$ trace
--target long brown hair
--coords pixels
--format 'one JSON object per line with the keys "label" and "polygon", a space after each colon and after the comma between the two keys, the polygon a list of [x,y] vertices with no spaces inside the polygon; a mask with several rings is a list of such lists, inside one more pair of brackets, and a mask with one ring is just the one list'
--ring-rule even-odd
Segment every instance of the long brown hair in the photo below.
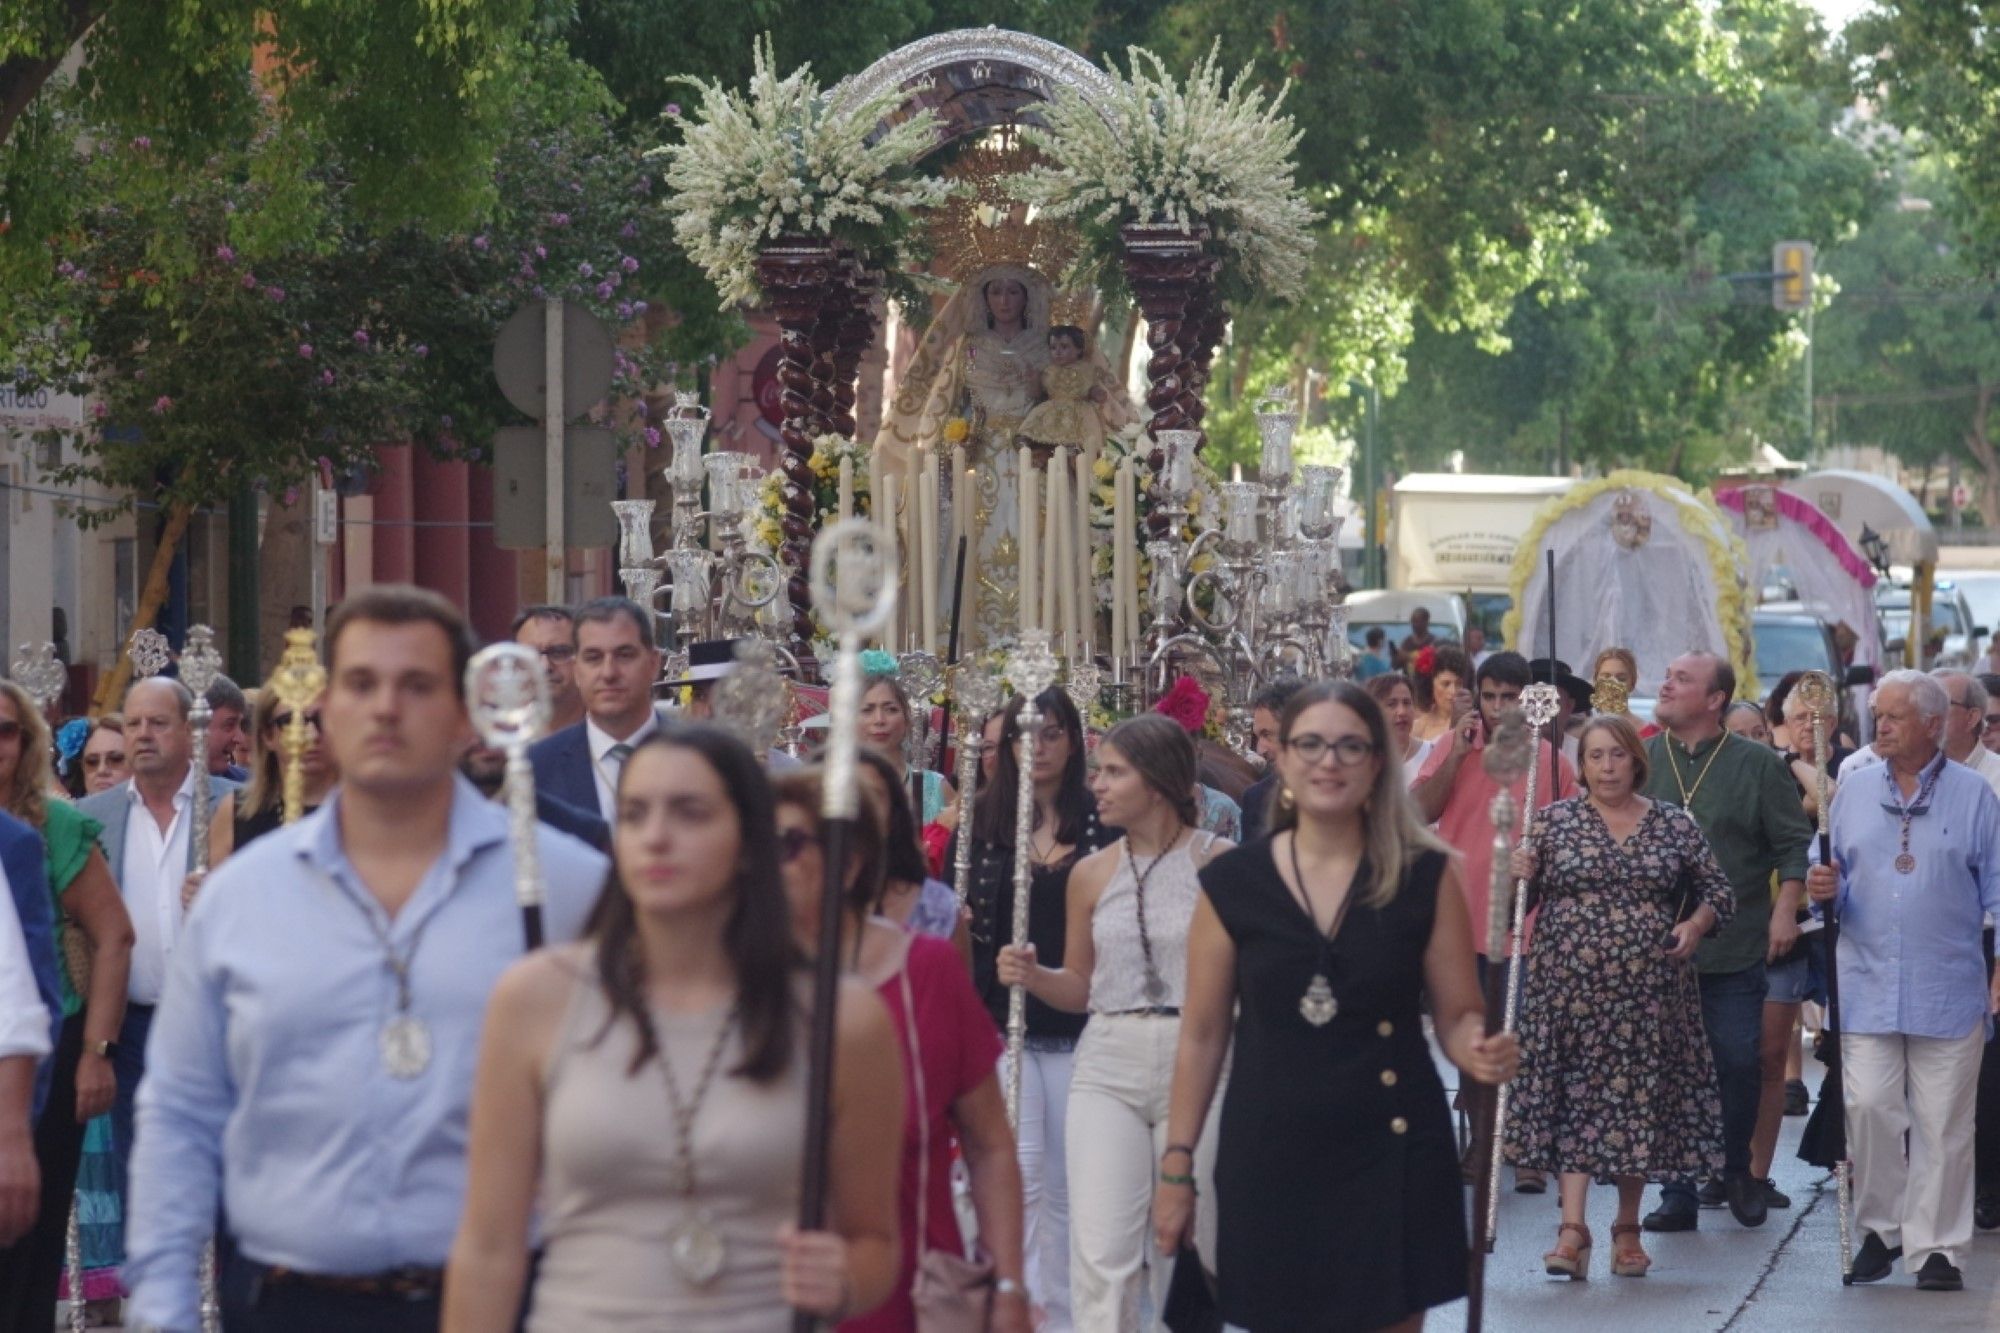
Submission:
{"label": "long brown hair", "polygon": [[[1304,711],[1327,701],[1345,706],[1361,719],[1381,764],[1376,781],[1362,808],[1366,855],[1372,879],[1363,903],[1376,909],[1385,906],[1395,898],[1408,867],[1426,850],[1447,851],[1445,845],[1422,824],[1403,783],[1401,759],[1381,707],[1365,688],[1343,679],[1310,684],[1291,699],[1280,719],[1280,746],[1289,747],[1294,727]],[[1297,806],[1279,799],[1272,812],[1271,833],[1297,828]]]}
{"label": "long brown hair", "polygon": [[[881,899],[885,866],[885,844],[883,816],[869,787],[857,786],[859,804],[848,850],[856,872],[846,892],[843,907],[850,913],[867,914]],[[824,790],[824,770],[818,767],[791,770],[777,775],[772,782],[775,804],[796,807],[809,814],[822,834],[824,826],[820,816]]]}
{"label": "long brown hair", "polygon": [[1170,803],[1183,824],[1199,828],[1200,814],[1194,795],[1198,772],[1195,748],[1187,732],[1176,722],[1160,713],[1139,714],[1115,725],[1099,744],[1116,748],[1142,779]]}
{"label": "long brown hair", "polygon": [[26,691],[12,680],[0,679],[0,690],[12,703],[21,727],[19,755],[11,781],[0,795],[6,811],[38,830],[44,825],[47,811],[48,789],[51,779],[51,735],[45,718]]}
{"label": "long brown hair", "polygon": [[246,816],[265,810],[277,808],[283,798],[282,750],[267,743],[267,736],[278,707],[277,691],[267,688],[258,692],[251,718],[252,763],[249,781],[237,797],[239,813]]}
{"label": "long brown hair", "polygon": [[[789,912],[780,875],[772,790],[762,766],[748,748],[725,731],[710,725],[690,724],[657,732],[643,741],[620,770],[620,790],[636,765],[631,761],[646,750],[671,748],[695,753],[716,772],[739,818],[740,840],[732,910],[723,932],[723,946],[735,973],[745,1056],[733,1073],[766,1083],[784,1073],[794,1055],[797,1007],[793,978],[799,961],[790,928]],[[612,1012],[599,1041],[621,1017],[635,1023],[640,1039],[631,1072],[658,1054],[659,1046],[645,993],[644,961],[638,945],[636,910],[614,864],[589,926],[599,976]]]}

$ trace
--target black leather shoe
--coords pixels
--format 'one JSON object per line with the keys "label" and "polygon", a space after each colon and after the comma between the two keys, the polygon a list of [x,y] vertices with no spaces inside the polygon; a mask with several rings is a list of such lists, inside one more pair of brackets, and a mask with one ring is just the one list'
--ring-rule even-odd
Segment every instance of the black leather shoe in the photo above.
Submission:
{"label": "black leather shoe", "polygon": [[1660,1206],[1643,1218],[1642,1225],[1646,1231],[1657,1233],[1695,1231],[1698,1227],[1698,1211],[1682,1202],[1664,1199]]}
{"label": "black leather shoe", "polygon": [[1893,1270],[1893,1263],[1903,1255],[1902,1247],[1889,1248],[1884,1244],[1877,1234],[1869,1232],[1854,1257],[1848,1281],[1855,1283],[1873,1283],[1889,1276]]}
{"label": "black leather shoe", "polygon": [[1766,1206],[1770,1209],[1788,1209],[1793,1205],[1790,1197],[1779,1190],[1772,1179],[1766,1178],[1761,1183]]}
{"label": "black leather shoe", "polygon": [[1729,1174],[1724,1181],[1727,1204],[1732,1215],[1739,1224],[1747,1228],[1760,1227],[1767,1219],[1768,1212],[1763,1182],[1755,1179],[1746,1172]]}
{"label": "black leather shoe", "polygon": [[1717,1209],[1724,1207],[1727,1201],[1723,1179],[1719,1177],[1704,1180],[1696,1190],[1696,1199],[1701,1207]]}
{"label": "black leather shoe", "polygon": [[1963,1282],[1960,1270],[1951,1264],[1941,1252],[1935,1252],[1922,1264],[1915,1283],[1919,1290],[1936,1291],[1958,1291],[1963,1289]]}
{"label": "black leather shoe", "polygon": [[1975,1202],[1975,1224],[1979,1229],[1991,1231],[2000,1228],[2000,1194],[1987,1193],[1979,1195]]}
{"label": "black leather shoe", "polygon": [[1806,1116],[1809,1112],[1810,1099],[1807,1087],[1801,1080],[1788,1080],[1786,1084],[1784,1107],[1784,1115],[1788,1117]]}

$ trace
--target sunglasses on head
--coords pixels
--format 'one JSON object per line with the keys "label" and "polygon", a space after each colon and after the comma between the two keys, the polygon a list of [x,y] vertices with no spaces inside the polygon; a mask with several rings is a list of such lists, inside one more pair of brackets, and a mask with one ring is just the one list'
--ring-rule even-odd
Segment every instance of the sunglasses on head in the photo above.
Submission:
{"label": "sunglasses on head", "polygon": [[781,862],[788,864],[794,862],[809,849],[818,846],[820,841],[817,835],[803,828],[791,828],[782,831],[777,838]]}

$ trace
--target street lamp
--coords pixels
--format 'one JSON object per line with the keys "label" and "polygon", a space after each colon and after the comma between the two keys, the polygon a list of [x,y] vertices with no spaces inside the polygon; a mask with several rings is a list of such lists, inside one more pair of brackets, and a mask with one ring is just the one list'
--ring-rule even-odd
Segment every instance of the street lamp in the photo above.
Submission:
{"label": "street lamp", "polygon": [[1891,571],[1886,546],[1880,534],[1874,531],[1871,526],[1864,524],[1859,542],[1862,552],[1869,562],[1882,576],[1887,577]]}

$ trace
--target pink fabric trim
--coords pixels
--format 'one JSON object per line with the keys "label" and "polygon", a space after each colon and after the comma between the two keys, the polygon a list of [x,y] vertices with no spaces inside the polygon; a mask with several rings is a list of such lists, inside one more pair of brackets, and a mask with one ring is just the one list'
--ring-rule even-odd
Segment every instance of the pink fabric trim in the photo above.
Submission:
{"label": "pink fabric trim", "polygon": [[[1806,499],[1786,490],[1772,488],[1780,516],[1805,528],[1833,554],[1846,572],[1865,588],[1872,588],[1878,580],[1876,572],[1823,511]],[[1718,505],[1740,516],[1744,511],[1743,486],[1716,491],[1713,496]]]}

